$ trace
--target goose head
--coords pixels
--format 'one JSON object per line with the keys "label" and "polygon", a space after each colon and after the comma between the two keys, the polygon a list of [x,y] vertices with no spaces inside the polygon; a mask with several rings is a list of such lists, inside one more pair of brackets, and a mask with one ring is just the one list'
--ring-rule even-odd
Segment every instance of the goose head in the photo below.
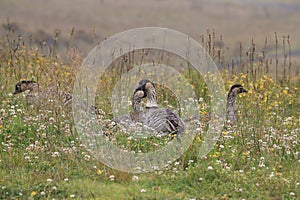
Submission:
{"label": "goose head", "polygon": [[141,99],[146,97],[148,95],[142,90],[135,90],[133,97],[133,100],[136,101],[141,100]]}
{"label": "goose head", "polygon": [[242,85],[240,84],[233,84],[235,85],[231,86],[230,91],[229,89],[228,97],[233,96],[231,95],[236,96],[238,94],[243,93],[247,93],[248,91],[244,89]]}
{"label": "goose head", "polygon": [[25,80],[18,82],[15,86],[15,91],[13,93],[14,95],[20,93],[24,92],[29,90],[30,91],[38,90],[38,83],[34,81],[30,80]]}
{"label": "goose head", "polygon": [[143,80],[140,80],[138,85],[135,91],[142,90],[147,98],[146,108],[155,107],[157,107],[157,99],[156,92],[154,84],[150,80],[146,79],[141,79]]}
{"label": "goose head", "polygon": [[136,89],[137,90],[143,90],[146,94],[148,90],[149,91],[150,91],[154,89],[155,91],[155,87],[153,82],[152,82],[148,79],[143,79],[141,80],[140,80]]}
{"label": "goose head", "polygon": [[135,90],[134,95],[133,93],[132,103],[132,107],[134,111],[143,111],[141,104],[141,99],[146,97],[147,96],[145,92],[142,90]]}

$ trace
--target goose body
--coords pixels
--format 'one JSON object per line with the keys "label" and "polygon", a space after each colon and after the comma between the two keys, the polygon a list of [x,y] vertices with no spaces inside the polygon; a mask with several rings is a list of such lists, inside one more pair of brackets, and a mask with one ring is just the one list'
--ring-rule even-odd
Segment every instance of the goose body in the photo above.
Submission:
{"label": "goose body", "polygon": [[144,120],[144,124],[153,129],[157,132],[162,134],[164,136],[171,134],[176,134],[178,135],[183,133],[185,128],[185,124],[182,119],[181,119],[177,113],[169,109],[159,108],[157,102],[157,98],[155,89],[154,84],[150,81],[146,79],[144,79],[139,82],[139,87],[135,90],[142,90],[145,92],[147,99],[146,107],[146,111]]}
{"label": "goose body", "polygon": [[144,98],[146,94],[141,90],[136,90],[133,95],[132,100],[132,108],[133,112],[129,114],[119,116],[115,117],[114,121],[118,123],[122,123],[123,122],[131,124],[134,123],[138,122],[142,123],[144,122],[145,114],[144,112],[141,104],[142,98]]}
{"label": "goose body", "polygon": [[[111,121],[103,127],[104,133],[104,134],[108,136],[116,127],[121,128],[121,130],[124,130],[129,133],[140,137],[141,135],[143,138],[145,131],[148,133],[154,131],[146,128],[148,127],[144,127],[145,116],[145,112],[143,111],[142,104],[141,105],[142,98],[146,97],[146,94],[141,90],[136,90],[133,95],[132,100],[132,113],[128,114],[117,116]],[[114,132],[117,130],[113,131]]]}
{"label": "goose body", "polygon": [[[69,93],[64,91],[63,91],[51,88],[47,88],[49,89],[43,91],[39,89],[39,85],[36,81],[30,80],[25,80],[18,82],[15,86],[15,90],[12,95],[16,95],[21,93],[25,93],[25,95],[26,103],[30,105],[40,106],[41,105],[46,107],[47,106],[49,102],[54,102],[54,105],[57,106],[67,107],[67,108],[71,109],[73,95]],[[94,106],[90,106],[89,110],[93,113],[98,113],[97,108]]]}
{"label": "goose body", "polygon": [[30,80],[25,80],[18,82],[15,86],[15,90],[13,93],[13,95],[26,92],[26,102],[29,104],[40,104],[46,101],[52,100],[56,101],[57,104],[59,100],[59,104],[66,105],[70,106],[72,101],[72,95],[69,93],[63,91],[51,89],[49,89],[46,91],[42,91],[39,89],[39,85],[36,81]]}
{"label": "goose body", "polygon": [[236,98],[238,94],[243,93],[247,93],[248,91],[243,88],[242,85],[238,84],[232,85],[228,93],[227,100],[227,115],[226,113],[227,122],[232,123],[236,123],[236,117],[235,113],[236,109]]}

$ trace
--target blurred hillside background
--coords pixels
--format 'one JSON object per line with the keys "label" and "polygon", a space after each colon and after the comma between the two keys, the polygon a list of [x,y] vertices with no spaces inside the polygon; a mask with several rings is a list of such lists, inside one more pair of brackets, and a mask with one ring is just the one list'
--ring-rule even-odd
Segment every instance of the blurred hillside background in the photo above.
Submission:
{"label": "blurred hillside background", "polygon": [[[283,43],[281,38],[290,36],[293,73],[298,71],[300,60],[300,2],[296,0],[281,1],[277,0],[267,0],[263,1],[253,0],[246,0],[242,1],[232,0],[150,0],[146,1],[134,0],[50,0],[0,0],[0,35],[3,39],[8,32],[8,23],[16,34],[20,34],[23,40],[31,41],[36,44],[43,44],[51,45],[56,34],[58,35],[58,48],[64,50],[71,47],[75,47],[83,57],[99,42],[112,35],[135,27],[156,26],[174,29],[189,35],[200,42],[201,36],[207,34],[207,30],[214,30],[218,39],[222,36],[221,46],[228,51],[227,61],[239,56],[240,48],[242,42],[244,51],[251,46],[251,38],[255,41],[257,50],[262,49],[267,36],[268,44],[268,56],[272,57],[276,54],[274,48],[275,40],[274,33],[277,32],[279,48]],[[278,55],[283,57],[282,47]]]}

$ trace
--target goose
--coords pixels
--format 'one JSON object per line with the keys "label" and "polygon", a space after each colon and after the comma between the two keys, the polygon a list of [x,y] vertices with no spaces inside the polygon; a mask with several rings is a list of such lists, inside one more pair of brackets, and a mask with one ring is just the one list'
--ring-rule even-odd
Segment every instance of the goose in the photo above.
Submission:
{"label": "goose", "polygon": [[233,124],[236,123],[236,117],[235,113],[236,109],[236,98],[238,94],[243,93],[247,93],[248,91],[244,89],[242,85],[240,84],[235,84],[233,85],[232,85],[228,93],[227,100],[227,110],[226,117],[227,121],[229,124]]}
{"label": "goose", "polygon": [[[231,86],[227,96],[226,117],[227,121],[233,123],[237,122],[236,121],[236,117],[235,113],[236,109],[236,98],[238,94],[242,93],[246,93],[249,91],[245,90],[241,84],[235,84]],[[139,88],[136,89],[143,89],[147,94],[146,114],[152,112],[153,109],[149,109],[150,108],[155,108],[159,107],[157,105],[156,94],[154,85],[151,81],[147,79],[144,79],[139,82]],[[179,118],[181,117],[178,118],[178,114],[177,114],[173,112],[174,115],[176,119],[181,119]],[[201,116],[196,117],[196,116],[192,118],[192,119],[196,119],[197,118]],[[184,122],[190,121],[191,119],[187,119],[189,120],[184,120]],[[148,107],[148,111],[147,112],[147,107]],[[182,124],[182,121],[181,123],[178,124]],[[147,121],[146,124],[148,123]]]}
{"label": "goose", "polygon": [[[25,97],[26,101],[27,104],[32,105],[38,106],[42,105],[46,106],[48,100],[49,101],[54,101],[55,105],[57,106],[61,106],[69,108],[71,108],[72,104],[72,94],[69,93],[64,91],[58,90],[51,88],[45,91],[41,91],[39,88],[39,84],[35,81],[31,80],[22,80],[15,85],[15,90],[12,95],[16,95],[20,93],[25,93]],[[100,115],[96,106],[89,106],[89,110],[91,113],[95,113],[96,115]]]}
{"label": "goose", "polygon": [[157,102],[157,98],[154,84],[149,80],[147,79],[143,79],[139,81],[139,85],[136,89],[136,91],[142,90],[146,95],[147,99],[146,106],[146,111],[144,120],[144,124],[153,129],[158,133],[159,133],[163,136],[166,136],[170,134],[173,135],[177,135],[177,136],[183,133],[185,129],[185,124],[183,120],[181,119],[177,113],[169,109],[161,108],[159,108]]}
{"label": "goose", "polygon": [[[103,126],[103,131],[104,135],[108,136],[111,132],[115,133],[116,132],[115,128],[117,127],[121,128],[121,131],[124,127],[126,131],[130,133],[137,133],[141,135],[141,133],[145,131],[149,132],[153,132],[153,130],[150,130],[146,128],[148,127],[144,127],[145,116],[145,112],[143,111],[142,104],[142,99],[146,97],[146,93],[142,90],[135,90],[133,95],[132,98],[132,113],[128,114],[117,116],[112,120],[108,120],[110,121],[105,123],[107,124]],[[117,125],[121,125],[120,127]]]}
{"label": "goose", "polygon": [[145,114],[142,107],[141,102],[143,100],[141,99],[146,97],[146,93],[142,90],[135,90],[132,99],[132,108],[133,112],[129,114],[118,116],[114,118],[114,121],[117,123],[125,122],[130,124],[138,122],[142,123],[144,122]]}
{"label": "goose", "polygon": [[70,106],[72,101],[72,95],[69,93],[63,91],[50,89],[46,91],[40,91],[39,86],[39,85],[36,81],[30,80],[22,80],[15,85],[15,90],[12,95],[16,95],[20,93],[26,93],[26,102],[29,104],[39,104],[43,103],[43,101],[55,98],[55,100],[59,100],[62,105],[66,106]]}
{"label": "goose", "polygon": [[[237,119],[235,114],[236,108],[236,97],[241,93],[245,93],[249,92],[245,89],[243,87],[241,84],[235,84],[231,86],[229,92],[228,91],[227,96],[226,115],[226,121],[227,123],[232,125],[236,123],[236,119]],[[202,118],[205,117],[205,118],[208,122],[211,118],[211,116],[210,115],[204,116],[196,115],[186,121],[187,120],[183,120],[186,122],[202,117]]]}

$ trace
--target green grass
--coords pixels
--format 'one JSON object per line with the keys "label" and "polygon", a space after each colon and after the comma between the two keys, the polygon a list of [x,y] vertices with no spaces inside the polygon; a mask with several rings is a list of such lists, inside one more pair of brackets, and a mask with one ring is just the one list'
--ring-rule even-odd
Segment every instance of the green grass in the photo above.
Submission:
{"label": "green grass", "polygon": [[[238,122],[236,127],[226,126],[213,150],[204,157],[199,157],[199,152],[207,127],[207,119],[201,118],[199,127],[203,131],[197,133],[196,138],[183,155],[173,162],[169,162],[166,167],[150,173],[132,174],[115,170],[106,166],[96,159],[82,144],[76,131],[69,109],[58,107],[48,102],[39,106],[31,106],[27,105],[22,95],[12,96],[14,85],[20,79],[29,79],[34,78],[38,80],[42,89],[53,86],[63,90],[71,91],[75,75],[82,58],[72,51],[73,59],[67,63],[52,55],[45,55],[39,51],[20,45],[11,57],[17,41],[8,37],[9,41],[1,40],[1,53],[0,80],[1,84],[0,99],[0,199],[138,199],[297,199],[300,195],[300,151],[300,130],[299,126],[300,118],[300,82],[299,77],[292,77],[291,82],[284,80],[276,82],[267,74],[244,74],[234,75],[226,71],[221,71],[227,89],[234,83],[242,83],[249,93],[238,96]],[[97,106],[102,110],[99,121],[112,118],[110,99],[110,91],[116,81],[118,70],[111,71],[99,81]],[[109,137],[118,145],[133,151],[151,151],[165,145],[166,140],[157,138],[129,140],[128,134],[112,133]],[[198,97],[204,98],[199,104],[199,112],[204,113],[209,112],[209,105],[210,95],[202,79],[192,71],[184,71],[184,75],[194,85]],[[158,86],[158,97],[162,105],[166,106],[171,103],[174,108],[178,106],[175,98],[168,89]],[[122,63],[119,59],[115,64]],[[108,76],[114,73],[114,77]]]}
{"label": "green grass", "polygon": [[[243,42],[245,51],[250,46],[249,39],[253,37],[255,41],[262,45],[266,36],[268,37],[268,41],[274,41],[274,32],[278,33],[280,39],[285,35],[289,34],[295,50],[300,49],[299,30],[295,28],[295,24],[299,24],[299,10],[287,9],[282,5],[289,7],[298,6],[298,0],[291,0],[283,2],[277,1],[253,1],[249,2],[231,1],[193,1],[183,2],[179,0],[149,1],[145,1],[131,0],[130,2],[91,0],[82,4],[81,0],[65,1],[54,0],[51,2],[42,2],[38,0],[32,0],[32,5],[24,1],[16,0],[4,0],[0,2],[0,22],[3,27],[7,24],[8,16],[11,24],[17,25],[16,32],[23,35],[24,39],[28,41],[30,37],[23,34],[32,35],[37,42],[46,41],[49,46],[54,35],[54,30],[58,29],[60,33],[59,40],[64,43],[73,47],[79,47],[82,54],[86,55],[97,43],[114,34],[136,27],[154,26],[161,27],[166,27],[180,31],[198,40],[200,35],[205,34],[207,29],[215,29],[217,40],[221,34],[228,48],[232,49],[230,56],[238,57],[239,49],[239,42]],[[75,28],[74,39],[70,41],[70,33],[73,27]],[[4,37],[6,34],[6,30],[0,28],[0,35]],[[143,14],[149,10],[153,10],[148,15]],[[299,62],[299,53],[295,57]],[[228,62],[231,63],[231,58],[228,58]],[[257,46],[258,50],[262,46]]]}

